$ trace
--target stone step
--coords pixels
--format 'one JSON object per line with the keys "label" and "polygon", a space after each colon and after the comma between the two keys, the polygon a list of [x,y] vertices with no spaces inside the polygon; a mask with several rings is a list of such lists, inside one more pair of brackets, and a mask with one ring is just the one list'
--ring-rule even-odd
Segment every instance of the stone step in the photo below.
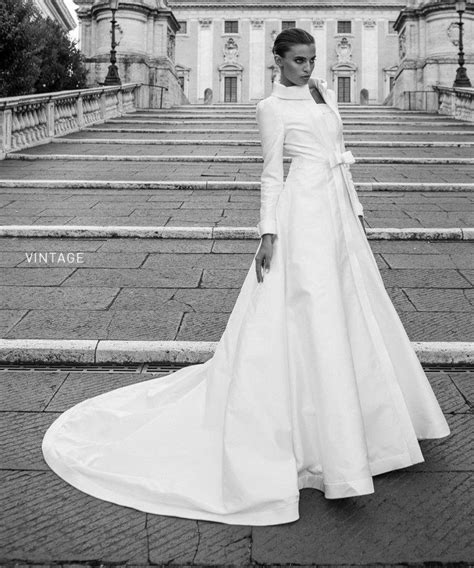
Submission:
{"label": "stone step", "polygon": [[[183,226],[137,226],[109,225],[105,226],[95,225],[19,225],[9,224],[0,226],[0,237],[17,238],[75,238],[84,239],[97,238],[194,239],[259,240],[257,229],[253,227],[242,227],[209,226],[205,227]],[[413,241],[445,241],[468,242],[474,241],[474,227],[464,227],[398,228],[366,227],[367,240]]]}
{"label": "stone step", "polygon": [[[168,237],[178,231],[209,238],[213,230],[255,239],[260,199],[259,184],[222,184],[207,182],[183,184],[121,184],[117,190],[117,184],[103,183],[64,184],[62,188],[56,183],[38,183],[27,188],[18,181],[9,188],[5,187],[0,192],[0,223],[11,236],[15,230],[38,232],[45,235],[57,230],[64,236],[64,231],[77,231],[73,234],[90,235],[90,231],[119,231],[129,235],[136,231],[141,234],[156,235],[159,228],[163,227]],[[467,239],[474,224],[474,193],[463,191],[444,191],[435,186],[433,191],[402,191],[400,186],[391,192],[387,186],[385,191],[365,191],[358,188],[359,196],[364,208],[364,225],[371,235],[381,235],[385,238],[440,238]]]}
{"label": "stone step", "polygon": [[[188,125],[195,123],[202,125],[214,126],[218,125],[221,127],[233,128],[237,125],[257,125],[256,118],[247,119],[247,118],[227,120],[229,119],[216,120],[215,117],[211,118],[204,118],[196,117],[193,119],[179,119],[169,118],[162,116],[158,118],[137,117],[125,115],[123,117],[113,118],[108,121],[109,124],[132,124],[139,125],[141,122],[152,125]],[[460,123],[450,119],[443,121],[433,117],[421,118],[414,120],[410,118],[406,119],[395,117],[391,120],[375,120],[370,117],[366,119],[356,119],[348,118],[343,121],[345,125],[367,126],[378,125],[386,125],[393,126],[397,124],[411,127],[416,126],[423,126],[426,128],[432,125],[437,125],[442,128],[446,126],[453,127],[458,127]],[[467,122],[464,126],[468,127],[470,126]]]}
{"label": "stone step", "polygon": [[[54,144],[85,144],[90,145],[94,144],[113,145],[173,146],[185,145],[198,146],[244,146],[261,147],[259,139],[237,139],[233,140],[225,139],[209,139],[205,140],[181,139],[132,138],[115,137],[105,138],[91,138],[76,136],[65,138],[55,138],[50,141]],[[404,148],[408,147],[417,148],[470,148],[474,146],[474,141],[415,141],[409,140],[391,141],[375,140],[377,141],[361,140],[352,140],[346,146],[349,150],[351,147]]]}
{"label": "stone step", "polygon": [[[190,155],[186,154],[178,155],[149,154],[145,155],[135,154],[103,154],[85,153],[75,154],[73,149],[68,153],[69,148],[64,148],[62,153],[49,153],[48,147],[41,153],[36,146],[28,151],[13,153],[7,153],[7,161],[21,160],[26,161],[38,161],[43,160],[50,161],[66,159],[70,161],[100,161],[145,162],[167,162],[226,163],[263,163],[263,158],[258,155],[224,155],[224,149],[221,155]],[[405,164],[438,165],[448,164],[453,165],[474,165],[474,157],[428,157],[394,156],[387,152],[388,156],[355,156],[358,164]],[[284,157],[283,162],[291,163],[291,157]],[[124,151],[130,152],[130,148],[124,148]]]}
{"label": "stone step", "polygon": [[[251,106],[238,108],[226,108],[190,107],[185,106],[181,107],[175,107],[159,109],[139,109],[133,112],[150,115],[169,114],[194,114],[199,115],[203,113],[218,115],[231,114],[248,114],[256,111],[256,104]],[[439,115],[434,112],[427,112],[419,110],[411,110],[399,109],[395,107],[379,107],[379,108],[359,106],[360,107],[343,107],[339,106],[339,112],[342,114],[379,114],[408,115],[413,116],[420,115],[424,116],[429,115],[446,119],[446,115]]]}
{"label": "stone step", "polygon": [[[227,159],[223,162],[170,161],[166,162],[140,161],[126,161],[120,158],[113,162],[106,160],[98,160],[93,156],[88,156],[87,168],[82,160],[71,160],[66,156],[52,161],[39,156],[33,161],[7,159],[0,161],[0,179],[35,180],[52,180],[57,182],[71,180],[105,180],[109,182],[123,182],[190,181],[254,182],[260,181],[262,162],[231,162]],[[365,164],[356,163],[351,165],[352,177],[358,182],[383,182],[390,183],[397,182],[404,183],[412,181],[427,183],[445,183],[449,184],[472,183],[474,170],[473,166],[468,164],[457,165],[455,169],[451,164],[404,164],[402,168],[391,163]],[[289,161],[284,161],[284,172],[288,173]]]}
{"label": "stone step", "polygon": [[[47,364],[51,365],[68,364],[99,364],[166,363],[198,364],[207,361],[213,354],[217,346],[217,341],[158,341],[88,339],[29,339],[0,339],[0,364]],[[474,343],[466,341],[412,341],[411,343],[420,363],[424,365],[471,365],[474,360]]]}
{"label": "stone step", "polygon": [[[207,119],[212,120],[220,119],[221,120],[239,120],[244,119],[249,120],[255,118],[255,112],[241,113],[187,113],[181,112],[181,113],[161,111],[145,113],[141,112],[127,113],[126,117],[135,118],[141,120],[158,119],[163,118],[168,119],[191,120],[191,121]],[[345,112],[340,113],[343,120],[348,119],[368,119],[372,120],[381,118],[388,119],[400,119],[401,121],[418,120],[424,121],[428,119],[443,122],[448,122],[454,120],[450,117],[433,114],[419,113],[412,115],[406,115],[402,113],[381,113],[377,112],[367,113],[363,113]]]}
{"label": "stone step", "polygon": [[[204,192],[208,190],[215,191],[233,190],[240,191],[260,190],[260,181],[198,181],[194,180],[184,181],[123,181],[59,179],[55,180],[27,179],[0,179],[0,191],[8,189],[24,190],[29,193],[31,189],[52,190],[60,192],[70,189],[77,189],[86,190],[94,194],[100,190],[110,190],[123,192],[129,190],[135,195],[137,190],[154,190],[165,191],[170,190],[171,194],[184,190],[191,192],[199,190]],[[440,182],[436,183],[414,182],[356,182],[355,186],[357,190],[368,192],[387,192],[397,196],[399,192],[420,192],[424,193],[439,192],[469,193],[474,192],[474,183],[460,183]],[[71,194],[68,193],[65,199]]]}
{"label": "stone step", "polygon": [[[256,126],[253,128],[237,128],[229,129],[228,127],[216,128],[200,128],[196,127],[190,128],[186,127],[166,128],[146,127],[146,125],[135,126],[131,125],[126,125],[119,127],[110,123],[106,123],[97,126],[84,129],[82,132],[108,132],[127,133],[131,132],[140,133],[151,133],[174,134],[178,132],[181,134],[216,134],[221,135],[225,132],[226,136],[232,135],[253,134],[258,137],[258,130]],[[362,129],[344,128],[344,135],[357,135],[366,134],[373,135],[376,133],[380,135],[407,135],[428,136],[433,135],[438,136],[474,136],[474,130],[462,124],[457,124],[448,130],[439,125],[432,125],[428,131],[422,126],[408,130],[402,125],[394,125],[394,130],[385,127],[377,128],[375,124],[372,129]]]}

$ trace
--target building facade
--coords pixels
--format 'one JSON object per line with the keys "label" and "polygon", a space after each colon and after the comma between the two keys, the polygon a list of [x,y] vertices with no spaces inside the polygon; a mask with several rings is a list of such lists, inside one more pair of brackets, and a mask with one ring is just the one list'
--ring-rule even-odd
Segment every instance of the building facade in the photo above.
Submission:
{"label": "building facade", "polygon": [[336,91],[339,102],[370,104],[382,103],[391,91],[399,62],[398,34],[392,27],[406,2],[383,0],[360,3],[355,0],[342,0],[332,3],[303,0],[283,0],[270,2],[263,0],[244,0],[238,3],[234,0],[167,0],[180,25],[176,38],[175,65],[184,93],[191,103],[214,102],[255,102],[271,93],[273,81],[279,72],[271,51],[274,39],[281,30],[290,27],[302,27],[316,38],[316,62],[313,75],[325,78],[329,87]]}
{"label": "building facade", "polygon": [[48,17],[60,24],[63,29],[68,32],[74,29],[77,25],[73,16],[63,0],[34,0],[35,4],[41,12],[43,16]]}

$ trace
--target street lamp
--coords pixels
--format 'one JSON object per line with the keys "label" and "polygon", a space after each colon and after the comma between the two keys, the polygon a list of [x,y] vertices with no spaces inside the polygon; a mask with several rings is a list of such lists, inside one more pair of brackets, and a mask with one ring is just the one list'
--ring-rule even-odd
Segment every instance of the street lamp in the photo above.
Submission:
{"label": "street lamp", "polygon": [[462,88],[471,87],[471,83],[467,75],[466,70],[464,66],[463,37],[463,28],[462,15],[466,8],[466,4],[465,0],[459,0],[455,2],[456,10],[459,15],[459,20],[458,24],[459,30],[459,48],[458,61],[459,67],[457,68],[455,80],[452,87],[460,87]]}
{"label": "street lamp", "polygon": [[116,62],[116,49],[115,31],[116,23],[115,14],[118,8],[119,2],[121,0],[109,0],[109,5],[112,12],[111,29],[112,33],[111,40],[110,63],[107,75],[103,84],[107,86],[112,85],[121,85],[121,80],[119,76],[118,69]]}

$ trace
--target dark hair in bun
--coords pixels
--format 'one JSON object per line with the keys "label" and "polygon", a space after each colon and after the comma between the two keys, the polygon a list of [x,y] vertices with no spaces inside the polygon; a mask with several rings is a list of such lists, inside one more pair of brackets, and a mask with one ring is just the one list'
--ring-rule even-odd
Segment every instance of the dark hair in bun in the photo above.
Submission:
{"label": "dark hair in bun", "polygon": [[303,29],[294,27],[286,29],[279,33],[275,39],[272,49],[273,54],[277,54],[283,57],[287,51],[289,51],[293,45],[300,44],[315,44],[315,39],[310,33]]}

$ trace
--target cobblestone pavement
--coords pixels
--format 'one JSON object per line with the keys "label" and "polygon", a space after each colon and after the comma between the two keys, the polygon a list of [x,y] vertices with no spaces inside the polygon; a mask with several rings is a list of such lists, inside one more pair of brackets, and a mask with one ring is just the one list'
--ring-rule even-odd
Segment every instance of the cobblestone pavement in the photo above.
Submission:
{"label": "cobblestone pavement", "polygon": [[[67,190],[23,189],[0,189],[0,225],[19,224],[113,225],[224,226],[238,226],[255,227],[258,221],[260,196],[258,190],[93,190]],[[474,192],[438,192],[360,191],[359,195],[364,208],[365,222],[368,227],[474,227]]]}
{"label": "cobblestone pavement", "polygon": [[3,521],[0,531],[0,560],[2,567],[9,564],[97,566],[109,563],[119,566],[150,565],[255,566],[407,566],[472,566],[474,562],[474,544],[472,540],[473,485],[474,370],[427,370],[427,375],[444,412],[452,432],[449,438],[419,441],[425,461],[417,465],[374,476],[374,494],[335,500],[325,499],[320,491],[306,488],[300,491],[300,518],[295,522],[274,526],[255,526],[233,525],[148,514],[93,498],[68,485],[48,468],[41,454],[41,440],[47,428],[62,411],[83,400],[122,386],[157,377],[161,374],[125,372],[121,373],[11,370],[0,371],[0,481],[0,503]]}
{"label": "cobblestone pavement", "polygon": [[[222,333],[258,246],[258,240],[116,239],[48,239],[0,238],[0,258],[2,266],[2,284],[0,288],[1,328],[3,338],[162,340],[218,341]],[[472,243],[451,241],[371,241],[371,246],[389,294],[412,341],[473,341],[474,271]],[[71,264],[59,259],[59,253],[82,253],[81,257],[73,256]],[[45,264],[34,252],[50,253]]]}

